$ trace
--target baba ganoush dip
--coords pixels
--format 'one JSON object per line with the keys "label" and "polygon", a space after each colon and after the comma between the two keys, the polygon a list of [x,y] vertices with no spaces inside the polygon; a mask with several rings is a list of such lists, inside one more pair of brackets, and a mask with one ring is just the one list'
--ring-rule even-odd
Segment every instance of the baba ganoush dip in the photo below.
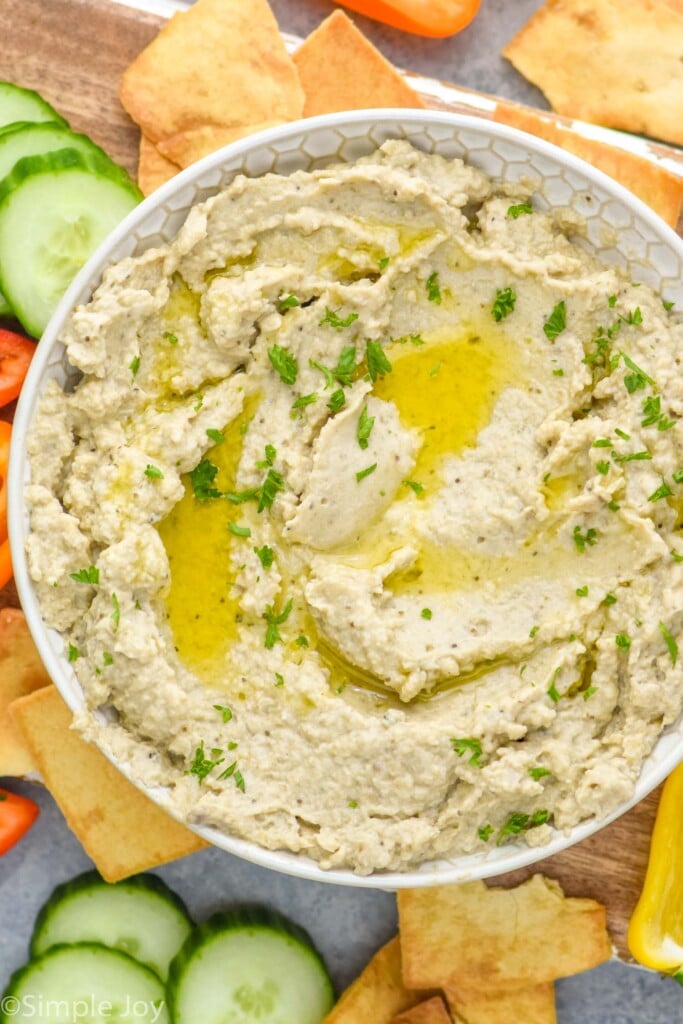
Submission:
{"label": "baba ganoush dip", "polygon": [[59,630],[90,710],[77,719],[80,729],[148,786],[159,787],[178,816],[270,848],[304,852],[322,864],[369,874],[521,840],[538,846],[587,818],[604,816],[631,795],[642,764],[661,732],[682,712],[683,688],[676,641],[683,617],[683,459],[681,329],[660,296],[598,260],[572,238],[580,224],[536,209],[530,186],[494,183],[473,166],[421,153],[405,141],[393,141],[353,165],[234,181],[225,191],[193,209],[174,242],[111,267],[89,303],[74,312],[62,338],[79,381],[67,391],[50,380],[29,434],[29,566],[46,624]]}

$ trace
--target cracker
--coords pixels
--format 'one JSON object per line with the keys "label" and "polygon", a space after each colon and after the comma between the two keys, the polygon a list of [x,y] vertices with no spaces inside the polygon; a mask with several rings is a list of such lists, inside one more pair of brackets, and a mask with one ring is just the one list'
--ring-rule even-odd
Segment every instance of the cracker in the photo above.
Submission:
{"label": "cracker", "polygon": [[678,0],[548,0],[504,49],[503,53],[518,71],[544,92],[554,110],[562,114],[641,134],[683,145],[683,4]]}
{"label": "cracker", "polygon": [[452,1024],[452,1019],[441,997],[436,996],[394,1017],[390,1024]]}
{"label": "cracker", "polygon": [[336,10],[309,36],[294,54],[294,60],[305,94],[304,117],[345,110],[379,107],[401,107],[424,108],[425,104],[399,73],[365,37],[342,11]]}
{"label": "cracker", "polygon": [[23,733],[36,765],[71,828],[106,881],[113,882],[199,850],[207,844],[160,809],[121,774],[100,751],[87,743],[71,728],[71,713],[56,689],[50,685],[12,703],[11,713]]}
{"label": "cracker", "polygon": [[123,74],[119,92],[122,105],[154,144],[177,134],[205,126],[231,126],[261,124],[267,120],[290,121],[302,116],[304,96],[295,68],[286,50],[273,14],[266,0],[199,0],[188,11],[175,14]]}
{"label": "cracker", "polygon": [[176,134],[159,142],[158,147],[161,156],[181,168],[185,168],[196,161],[228,144],[246,136],[278,125],[283,122],[276,120],[269,120],[261,123],[246,125],[241,124],[222,126],[207,125]]}
{"label": "cracker", "polygon": [[459,988],[446,988],[444,993],[456,1024],[511,1024],[518,1021],[524,1024],[556,1024],[557,1020],[554,987],[552,983],[547,983],[530,987],[507,990],[498,990],[487,987],[481,990],[470,990]]}
{"label": "cracker", "polygon": [[605,907],[590,899],[565,898],[559,884],[539,874],[514,889],[489,888],[481,880],[458,885],[399,891],[398,902],[404,984],[411,989],[463,986],[467,989],[510,988],[536,985],[592,968],[610,958],[612,949],[606,926]]}
{"label": "cracker", "polygon": [[380,949],[342,995],[322,1024],[389,1024],[396,1015],[414,1006],[425,998],[424,993],[407,990],[402,981],[401,962],[401,947],[397,936]]}
{"label": "cracker", "polygon": [[138,185],[145,196],[149,195],[159,187],[175,176],[181,170],[180,166],[170,160],[162,154],[152,141],[141,133],[137,177]]}
{"label": "cracker", "polygon": [[22,776],[36,770],[36,765],[22,734],[8,712],[9,705],[15,700],[50,684],[50,679],[41,661],[28,628],[23,612],[15,608],[3,608],[0,612],[0,776]]}
{"label": "cracker", "polygon": [[672,173],[644,158],[596,140],[588,139],[568,130],[551,117],[543,116],[515,105],[499,102],[494,113],[494,119],[544,139],[578,156],[610,176],[644,201],[673,228],[677,227],[683,202],[683,178]]}

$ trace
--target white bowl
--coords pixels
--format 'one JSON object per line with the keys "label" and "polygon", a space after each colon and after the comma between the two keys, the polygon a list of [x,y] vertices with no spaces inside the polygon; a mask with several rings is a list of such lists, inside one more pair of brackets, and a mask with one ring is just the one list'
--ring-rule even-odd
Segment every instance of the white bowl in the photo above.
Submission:
{"label": "white bowl", "polygon": [[[390,138],[409,138],[416,147],[451,158],[461,156],[493,177],[515,180],[528,175],[543,182],[536,201],[540,207],[570,206],[587,220],[586,246],[596,251],[605,262],[625,266],[634,280],[646,283],[683,306],[683,241],[642,202],[611,179],[574,156],[513,128],[467,116],[425,111],[370,110],[324,116],[265,131],[231,145],[196,164],[159,189],[128,216],[85,265],[58,306],[39,345],[17,408],[11,451],[8,486],[10,539],[17,588],[32,634],[47,670],[72,710],[85,708],[84,694],[67,659],[62,636],[45,626],[27,568],[25,549],[28,521],[23,493],[30,471],[25,455],[26,437],[42,390],[50,377],[64,383],[69,373],[63,347],[57,340],[73,308],[89,299],[105,268],[123,258],[169,240],[176,235],[190,207],[225,187],[239,172],[253,177],[272,171],[285,174],[364,156]],[[632,798],[603,819],[584,822],[565,834],[557,832],[549,844],[539,848],[513,844],[470,855],[425,863],[414,871],[359,876],[348,870],[324,870],[309,857],[286,852],[272,852],[209,827],[189,826],[205,840],[244,859],[281,872],[330,883],[388,889],[457,882],[507,872],[556,853],[602,828],[653,790],[683,757],[683,720],[665,731],[644,764]],[[140,786],[151,799],[170,811],[166,792]],[[125,776],[130,774],[128,764],[116,763]]]}

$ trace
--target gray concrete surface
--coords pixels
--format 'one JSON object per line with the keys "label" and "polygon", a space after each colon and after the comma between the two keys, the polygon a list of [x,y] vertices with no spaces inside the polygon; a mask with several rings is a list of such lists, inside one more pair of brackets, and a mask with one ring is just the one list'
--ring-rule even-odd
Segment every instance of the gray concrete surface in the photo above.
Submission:
{"label": "gray concrete surface", "polygon": [[[359,972],[374,950],[395,931],[396,920],[394,896],[386,893],[342,888],[293,879],[260,869],[214,849],[162,868],[158,873],[181,894],[199,921],[213,911],[240,900],[265,902],[278,908],[307,928],[323,953],[339,990]],[[389,59],[402,66],[488,92],[545,107],[544,99],[499,56],[501,47],[540,5],[540,0],[484,0],[476,21],[459,36],[448,40],[424,40],[402,34],[358,17],[356,22]],[[14,969],[24,962],[32,926],[38,909],[55,885],[87,868],[90,864],[50,797],[39,788],[13,783],[11,787],[23,790],[39,800],[43,812],[29,839],[0,860],[0,992]],[[674,981],[614,963],[557,984],[558,1024],[675,1024],[683,1021],[683,991]],[[328,14],[333,5],[326,0],[270,0],[283,30],[305,35]]]}

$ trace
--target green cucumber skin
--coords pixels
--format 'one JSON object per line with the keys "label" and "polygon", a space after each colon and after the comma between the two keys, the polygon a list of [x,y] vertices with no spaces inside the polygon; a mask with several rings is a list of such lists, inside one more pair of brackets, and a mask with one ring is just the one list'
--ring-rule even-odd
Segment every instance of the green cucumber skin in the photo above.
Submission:
{"label": "green cucumber skin", "polygon": [[280,933],[294,940],[317,963],[321,977],[325,978],[328,991],[328,1013],[335,1001],[334,989],[323,959],[305,930],[275,910],[257,905],[241,905],[232,909],[214,914],[205,922],[195,928],[170,966],[167,987],[167,993],[172,1021],[178,1023],[178,991],[186,971],[196,954],[214,937],[231,930],[249,929],[271,933]]}
{"label": "green cucumber skin", "polygon": [[[123,891],[129,894],[141,894],[150,893],[162,899],[176,910],[187,922],[190,930],[194,923],[185,904],[180,897],[155,875],[147,873],[131,877],[118,883],[106,883],[95,869],[57,886],[41,909],[36,919],[32,936],[30,942],[29,951],[31,959],[44,955],[48,950],[64,943],[47,946],[43,944],[43,937],[55,914],[63,903],[77,895],[102,888],[114,891]],[[144,964],[158,974],[157,968],[151,964]]]}
{"label": "green cucumber skin", "polygon": [[0,291],[0,317],[8,316],[12,316],[12,310],[10,305]]}
{"label": "green cucumber skin", "polygon": [[74,149],[88,157],[101,161],[102,171],[110,170],[109,177],[126,181],[131,181],[125,169],[109,158],[107,154],[86,135],[73,132],[67,127],[49,122],[19,122],[0,128],[0,167],[7,162],[3,155],[5,151],[9,152],[14,145],[26,150],[14,159],[4,172],[0,170],[0,181],[12,171],[18,160],[31,156],[42,156],[60,149]]}
{"label": "green cucumber skin", "polygon": [[[55,959],[70,951],[83,951],[107,957],[111,963],[115,959],[119,961],[122,967],[130,969],[148,982],[151,988],[155,989],[162,1004],[157,1017],[155,1010],[154,1024],[171,1024],[165,997],[164,986],[155,972],[120,950],[114,950],[97,943],[76,943],[55,946],[42,956],[33,959],[13,973],[0,1000],[0,1024],[21,1024],[22,1020],[40,1020],[41,1016],[35,1011],[39,1008],[35,1005],[29,1006],[26,1016],[21,1015],[20,1006],[22,998],[31,994],[21,989],[24,984],[40,967],[51,959]],[[62,1000],[69,1001],[69,993],[63,993]]]}
{"label": "green cucumber skin", "polygon": [[[15,164],[11,172],[0,181],[0,209],[9,196],[31,175],[46,173],[54,173],[71,168],[75,168],[107,178],[111,178],[109,171],[113,162],[107,157],[103,160],[97,155],[86,155],[74,149],[66,148],[46,153],[23,157]],[[141,201],[144,197],[141,191],[121,167],[122,175],[120,183],[137,201]]]}
{"label": "green cucumber skin", "polygon": [[[2,109],[6,105],[3,101],[4,97],[10,97],[15,96],[22,109],[22,115],[21,120],[31,120],[35,122],[49,121],[69,128],[68,123],[40,94],[33,90],[19,86],[14,83],[6,81],[0,81],[0,117],[2,117]],[[12,117],[11,121],[2,121],[3,126],[17,121],[18,117]],[[35,117],[28,117],[28,113],[40,115]]]}

